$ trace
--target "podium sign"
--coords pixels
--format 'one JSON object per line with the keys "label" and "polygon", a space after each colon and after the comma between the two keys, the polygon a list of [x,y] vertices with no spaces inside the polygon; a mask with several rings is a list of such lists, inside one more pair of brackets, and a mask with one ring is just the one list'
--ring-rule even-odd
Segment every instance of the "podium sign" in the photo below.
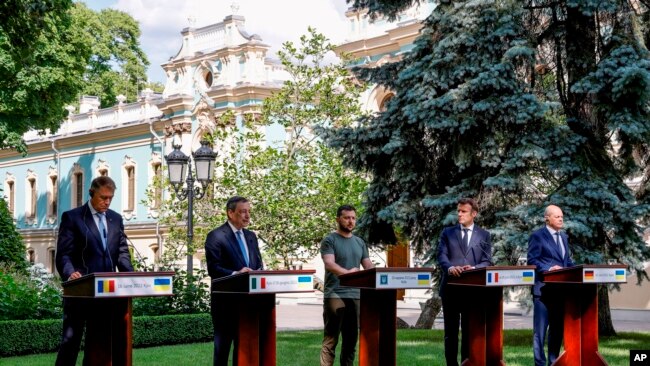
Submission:
{"label": "podium sign", "polygon": [[300,274],[296,273],[292,274],[278,274],[274,273],[256,274],[254,272],[249,277],[249,293],[284,293],[307,292],[313,292],[313,274],[311,273]]}
{"label": "podium sign", "polygon": [[234,313],[230,315],[238,319],[238,326],[233,354],[233,365],[242,366],[250,366],[257,365],[272,366],[276,365],[276,326],[275,293],[313,292],[313,276],[316,270],[299,270],[291,271],[287,270],[269,271],[265,270],[241,273],[211,280],[211,288],[214,298],[224,302],[237,305]]}
{"label": "podium sign", "polygon": [[598,351],[598,284],[619,283],[625,283],[627,265],[580,265],[543,273],[543,281],[546,285],[559,289],[558,293],[565,293],[564,304],[564,351],[552,365],[556,366],[565,365],[569,366],[580,365],[598,366],[607,364]]}
{"label": "podium sign", "polygon": [[475,365],[505,365],[503,358],[503,286],[533,286],[535,281],[535,266],[491,266],[464,271],[459,277],[448,276],[448,285],[460,287],[461,294],[467,299],[481,299],[481,301],[468,307],[466,314],[467,318],[469,341],[469,357],[462,362],[462,366]]}
{"label": "podium sign", "polygon": [[106,316],[91,317],[87,322],[85,337],[84,356],[90,364],[95,366],[122,365],[130,366],[132,362],[132,297],[157,296],[172,296],[172,279],[174,272],[99,272],[86,275],[79,278],[62,283],[64,297],[92,299],[94,305],[110,308]]}
{"label": "podium sign", "polygon": [[398,289],[431,289],[431,268],[393,268],[376,268],[348,273],[339,276],[340,286],[345,287],[351,287],[360,288],[360,328],[359,351],[359,366],[396,365],[396,302]]}

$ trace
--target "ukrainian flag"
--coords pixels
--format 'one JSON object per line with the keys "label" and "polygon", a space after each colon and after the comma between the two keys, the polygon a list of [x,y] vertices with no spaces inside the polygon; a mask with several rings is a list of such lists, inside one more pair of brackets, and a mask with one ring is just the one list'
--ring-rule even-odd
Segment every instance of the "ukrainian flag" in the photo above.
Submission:
{"label": "ukrainian flag", "polygon": [[301,288],[311,288],[312,284],[312,280],[311,276],[299,276],[298,279],[298,287]]}
{"label": "ukrainian flag", "polygon": [[418,274],[417,281],[418,281],[418,285],[429,285],[430,279],[430,274]]}
{"label": "ukrainian flag", "polygon": [[154,291],[169,291],[171,287],[171,280],[168,278],[160,278],[158,279],[154,279]]}
{"label": "ukrainian flag", "polygon": [[533,271],[524,271],[522,275],[522,280],[525,282],[532,282],[534,278],[534,274]]}
{"label": "ukrainian flag", "polygon": [[625,270],[616,270],[615,273],[616,280],[625,280]]}

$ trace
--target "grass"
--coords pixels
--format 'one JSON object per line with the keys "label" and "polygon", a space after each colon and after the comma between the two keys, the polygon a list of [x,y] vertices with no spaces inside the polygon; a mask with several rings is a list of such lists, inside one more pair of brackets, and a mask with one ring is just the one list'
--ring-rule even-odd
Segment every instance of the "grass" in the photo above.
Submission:
{"label": "grass", "polygon": [[[441,330],[398,330],[397,365],[444,365],[443,335]],[[136,349],[133,353],[134,360],[133,364],[137,366],[150,366],[212,365],[212,342]],[[277,366],[304,366],[318,365],[322,331],[289,331],[277,333]],[[650,333],[637,333],[621,332],[617,337],[600,339],[600,352],[610,366],[629,366],[629,349],[650,349]],[[505,363],[509,366],[528,366],[533,364],[532,347],[532,330],[505,330],[504,341],[504,353]],[[42,366],[54,364],[56,354],[40,354],[0,359],[0,365]],[[77,365],[81,365],[83,355],[80,354]]]}

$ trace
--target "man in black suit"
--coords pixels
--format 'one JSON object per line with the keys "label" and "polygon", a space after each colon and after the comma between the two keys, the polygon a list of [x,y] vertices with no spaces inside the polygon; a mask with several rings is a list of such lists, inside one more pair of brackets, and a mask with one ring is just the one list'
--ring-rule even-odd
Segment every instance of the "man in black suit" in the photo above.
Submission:
{"label": "man in black suit", "polygon": [[[244,228],[250,224],[250,202],[244,197],[235,196],[229,199],[226,205],[228,221],[212,231],[206,236],[205,249],[208,272],[211,278],[215,279],[239,273],[262,269],[263,265],[256,234]],[[236,300],[238,296],[220,296],[213,293],[211,297],[211,312],[214,330],[214,365],[227,366],[231,345],[236,336],[237,330],[237,317],[233,316],[240,305]]]}
{"label": "man in black suit", "polygon": [[552,364],[558,357],[563,338],[564,314],[562,292],[547,286],[542,282],[543,272],[574,266],[569,247],[567,234],[562,232],[563,222],[563,212],[558,206],[550,205],[546,208],[544,217],[546,225],[532,233],[529,239],[527,257],[529,265],[536,265],[535,283],[533,288],[534,312],[534,331],[533,346],[535,366],[545,366],[547,360],[544,351],[544,345],[548,329],[548,365]]}
{"label": "man in black suit", "polygon": [[[106,175],[93,179],[89,192],[90,200],[82,206],[63,213],[57,239],[56,268],[63,281],[73,280],[87,274],[98,272],[133,271],[131,260],[121,215],[109,209],[116,187],[114,181]],[[95,331],[102,332],[111,331],[111,318],[117,315],[115,307],[109,299],[86,299],[64,298],[63,334],[55,365],[75,365],[84,328],[87,328],[86,338],[91,337]],[[84,365],[88,358],[84,356]]]}
{"label": "man in black suit", "polygon": [[459,322],[462,333],[461,344],[461,361],[469,358],[469,349],[468,328],[466,312],[470,299],[463,295],[461,287],[447,285],[448,276],[460,276],[462,272],[470,269],[484,267],[491,265],[491,240],[489,232],[474,224],[474,220],[478,213],[478,206],[474,199],[468,198],[461,198],[457,202],[458,225],[444,229],[441,235],[438,250],[438,262],[442,272],[442,278],[440,292],[443,308],[445,356],[447,365],[458,365],[458,344]]}

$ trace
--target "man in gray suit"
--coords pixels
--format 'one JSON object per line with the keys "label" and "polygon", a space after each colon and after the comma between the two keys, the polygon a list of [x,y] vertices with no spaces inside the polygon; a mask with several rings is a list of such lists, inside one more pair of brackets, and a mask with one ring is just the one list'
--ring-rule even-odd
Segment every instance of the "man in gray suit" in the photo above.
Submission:
{"label": "man in gray suit", "polygon": [[484,267],[491,265],[491,240],[489,232],[474,224],[474,220],[478,213],[478,206],[475,200],[471,198],[462,198],[457,201],[458,224],[444,229],[441,235],[438,250],[438,262],[442,272],[442,278],[440,292],[443,308],[445,356],[447,365],[458,365],[458,343],[459,323],[462,331],[461,346],[461,361],[469,358],[469,346],[467,316],[467,298],[463,296],[462,290],[455,286],[447,285],[448,276],[459,276],[465,271],[469,269]]}

